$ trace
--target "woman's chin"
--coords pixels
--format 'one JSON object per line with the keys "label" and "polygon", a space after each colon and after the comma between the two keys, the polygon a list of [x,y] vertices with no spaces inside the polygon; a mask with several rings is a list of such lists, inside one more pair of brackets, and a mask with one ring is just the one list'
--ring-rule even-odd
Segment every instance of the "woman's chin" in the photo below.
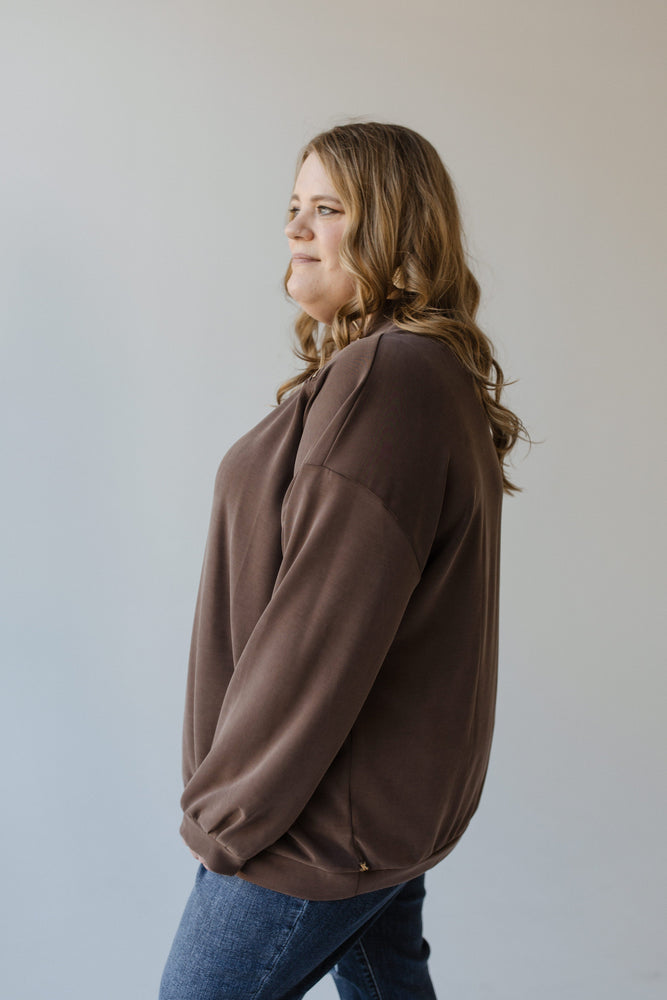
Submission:
{"label": "woman's chin", "polygon": [[325,312],[315,304],[304,299],[300,299],[290,293],[290,297],[294,300],[304,313],[311,317],[315,321],[329,326],[333,318],[328,312]]}

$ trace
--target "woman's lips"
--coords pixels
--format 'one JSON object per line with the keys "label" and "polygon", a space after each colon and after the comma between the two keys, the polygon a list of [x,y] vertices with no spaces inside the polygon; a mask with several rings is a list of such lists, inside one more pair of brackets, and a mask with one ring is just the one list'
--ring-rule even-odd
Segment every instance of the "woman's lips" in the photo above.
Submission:
{"label": "woman's lips", "polygon": [[304,255],[295,255],[291,258],[293,263],[303,263],[316,262],[319,260],[316,258]]}

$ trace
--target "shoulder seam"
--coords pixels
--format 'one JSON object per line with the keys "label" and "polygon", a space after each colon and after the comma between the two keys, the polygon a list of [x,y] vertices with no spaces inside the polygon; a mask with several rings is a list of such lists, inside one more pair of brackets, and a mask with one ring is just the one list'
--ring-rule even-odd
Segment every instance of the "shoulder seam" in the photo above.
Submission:
{"label": "shoulder seam", "polygon": [[[374,341],[372,345],[373,351],[367,368],[360,383],[356,386],[353,399],[346,415],[341,425],[338,429],[336,436],[330,444],[326,455],[322,464],[325,468],[326,459],[334,447],[338,438],[347,424],[364,393],[369,377],[377,358],[379,342],[383,338],[381,333]],[[353,343],[359,343],[366,338],[362,338]]]}
{"label": "shoulder seam", "polygon": [[392,518],[403,536],[407,542],[414,557],[420,576],[422,572],[422,567],[412,541],[395,513],[378,494],[365,484],[353,477],[348,476],[333,469],[323,463],[304,462],[298,471],[300,472],[305,468],[322,469],[359,487],[376,499],[384,509]]}

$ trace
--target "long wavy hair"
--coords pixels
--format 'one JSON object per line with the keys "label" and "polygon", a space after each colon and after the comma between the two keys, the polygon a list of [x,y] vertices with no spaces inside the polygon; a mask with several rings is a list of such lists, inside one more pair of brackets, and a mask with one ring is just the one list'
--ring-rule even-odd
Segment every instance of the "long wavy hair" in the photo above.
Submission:
{"label": "long wavy hair", "polygon": [[[299,153],[296,175],[309,153],[317,154],[343,204],[348,222],[339,249],[341,266],[353,277],[355,295],[338,309],[330,325],[325,324],[318,344],[319,323],[302,310],[293,324],[299,346],[293,349],[298,358],[307,363],[304,370],[281,384],[276,393],[277,402],[321,368],[333,354],[371,331],[380,322],[390,319],[400,329],[438,338],[448,345],[464,368],[473,376],[475,388],[487,416],[502,475],[504,492],[510,494],[521,491],[506,476],[505,462],[518,437],[531,440],[520,418],[500,402],[502,390],[506,383],[492,343],[475,322],[481,288],[467,265],[459,210],[453,183],[435,148],[417,132],[399,125],[370,122],[342,124],[315,136]],[[292,270],[290,262],[284,280],[285,292]]]}

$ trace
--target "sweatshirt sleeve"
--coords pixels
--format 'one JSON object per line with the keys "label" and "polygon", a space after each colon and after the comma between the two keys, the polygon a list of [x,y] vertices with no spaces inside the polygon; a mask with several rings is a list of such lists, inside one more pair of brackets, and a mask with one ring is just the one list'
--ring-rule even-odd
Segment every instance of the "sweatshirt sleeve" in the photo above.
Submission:
{"label": "sweatshirt sleeve", "polygon": [[188,844],[216,873],[235,874],[246,860],[272,844],[287,831],[307,803],[346,738],[375,680],[421,573],[408,537],[381,500],[364,486],[322,466],[304,465],[294,480],[284,507],[284,557],[271,599],[242,652],[225,695],[211,749],[187,785],[181,800],[184,816],[180,832]]}
{"label": "sweatshirt sleeve", "polygon": [[[183,790],[181,835],[212,871],[235,875],[247,861],[284,835],[305,807],[350,732],[388,652],[424,565],[412,538],[385,499],[354,473],[345,457],[350,430],[346,434],[336,436],[341,446],[329,450],[328,461],[304,461],[288,488],[282,507],[282,560],[271,597],[241,653],[225,693],[211,748]],[[376,440],[367,438],[363,407],[354,405],[356,419],[352,433],[359,443],[353,454],[364,465],[358,449],[369,448],[367,465],[390,482],[397,467],[409,476],[409,458],[417,444],[404,424],[396,447],[390,448],[391,460],[384,461]],[[421,517],[427,504],[433,520],[442,503],[441,484],[436,476],[416,483],[402,496],[414,496],[415,515]],[[381,408],[394,421],[397,413],[380,402]],[[420,451],[421,466],[427,469],[430,456]]]}

